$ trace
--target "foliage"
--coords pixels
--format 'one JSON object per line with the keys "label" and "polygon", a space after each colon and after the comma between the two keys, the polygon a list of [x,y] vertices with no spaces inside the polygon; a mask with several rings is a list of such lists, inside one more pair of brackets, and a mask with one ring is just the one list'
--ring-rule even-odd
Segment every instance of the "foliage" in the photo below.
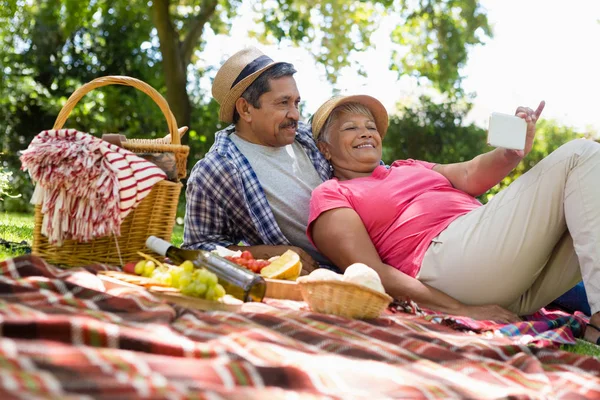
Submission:
{"label": "foliage", "polygon": [[12,175],[12,172],[8,171],[4,171],[4,170],[0,165],[0,201],[2,201],[5,197],[16,198],[20,197],[19,193],[15,195],[13,193],[11,196],[11,187],[10,183]]}
{"label": "foliage", "polygon": [[483,38],[492,34],[484,11],[476,0],[435,0],[417,2],[404,0],[347,1],[341,0],[312,1],[308,0],[263,0],[255,6],[262,23],[257,25],[262,31],[254,33],[264,40],[280,41],[285,40],[308,49],[315,57],[316,61],[325,66],[328,79],[335,83],[339,69],[350,66],[360,69],[360,65],[352,64],[351,55],[368,49],[374,45],[371,41],[371,35],[378,27],[383,16],[391,16],[396,26],[389,37],[394,45],[394,53],[389,66],[401,75],[406,74],[427,78],[436,88],[449,94],[460,91],[460,68],[466,64],[468,47],[482,43]]}
{"label": "foliage", "polygon": [[446,102],[437,104],[430,97],[422,96],[415,105],[401,107],[398,114],[391,116],[388,131],[385,138],[383,155],[384,161],[389,162],[398,159],[414,158],[439,163],[451,163],[469,160],[487,149],[486,142],[486,131],[474,125],[465,125],[464,120],[471,106],[467,101],[463,100],[450,99]]}
{"label": "foliage", "polygon": [[436,1],[419,2],[420,7],[416,9],[408,8],[409,1],[400,1],[401,7],[397,11],[403,21],[397,25],[392,34],[393,41],[409,48],[411,51],[395,51],[390,63],[390,68],[406,73],[427,78],[442,92],[451,95],[462,95],[460,69],[465,66],[467,59],[467,53],[470,46],[480,44],[485,37],[492,35],[486,16],[482,11],[478,1],[474,0],[459,1],[453,0]]}
{"label": "foliage", "polygon": [[[38,2],[18,0],[8,0],[0,13],[0,38],[5,44],[0,61],[3,72],[2,91],[11,95],[0,98],[0,109],[7,122],[5,135],[9,139],[14,132],[24,136],[18,140],[8,140],[22,145],[28,143],[31,135],[52,126],[53,119],[69,94],[82,84],[100,75],[118,74],[139,77],[169,97],[167,80],[174,71],[160,66],[165,63],[164,47],[191,46],[192,50],[181,69],[187,73],[179,90],[188,93],[192,90],[186,84],[190,75],[194,82],[207,71],[191,67],[200,56],[203,47],[202,28],[197,26],[200,17],[206,18],[206,24],[217,34],[226,34],[235,21],[236,11],[243,3],[239,0],[170,1],[158,0],[151,2],[153,9],[165,3],[167,12],[153,17],[145,2],[107,1],[42,0]],[[474,0],[457,0],[420,4],[398,0],[381,0],[369,2],[291,0],[263,1],[254,5],[262,23],[256,25],[254,34],[264,40],[284,41],[308,47],[314,52],[316,60],[325,65],[329,79],[335,81],[338,69],[350,64],[349,54],[370,48],[370,35],[384,14],[401,14],[406,21],[413,21],[421,27],[411,32],[411,40],[404,40],[405,35],[396,32],[392,39],[416,53],[421,53],[424,45],[431,54],[437,54],[431,63],[454,72],[445,74],[426,73],[434,83],[440,81],[439,87],[451,87],[458,76],[457,67],[466,61],[466,47],[479,42],[473,38],[480,30],[489,34],[487,19]],[[144,96],[119,88],[88,95],[70,119],[70,126],[96,131],[142,132],[150,136],[165,129],[162,118]],[[176,35],[172,44],[160,46],[161,24],[167,24]],[[418,24],[418,20],[449,20],[450,26],[463,25],[460,35],[455,33],[460,29],[445,26],[443,32],[437,32],[437,24]],[[431,62],[412,63],[403,59],[401,71],[414,74]],[[202,96],[196,96],[192,101],[195,109],[203,106]],[[189,116],[182,121],[194,121]],[[424,38],[422,43],[415,35]]]}
{"label": "foliage", "polygon": [[[4,153],[0,166],[13,172],[11,184],[23,196],[20,200],[3,203],[0,207],[23,211],[29,209],[27,202],[32,189],[25,173],[19,171],[17,152],[25,148],[36,133],[53,127],[55,118],[73,91],[100,75],[126,75],[136,77],[148,83],[168,98],[174,113],[182,124],[189,122],[191,129],[186,138],[192,146],[189,167],[203,156],[213,142],[214,132],[221,128],[217,118],[218,106],[198,84],[206,75],[214,73],[214,67],[202,68],[202,56],[204,29],[210,29],[216,34],[227,34],[237,19],[237,12],[245,4],[240,0],[155,0],[151,2],[130,2],[122,0],[4,0],[0,9],[0,40],[3,44],[0,54],[0,110],[0,153]],[[310,0],[264,0],[252,4],[259,19],[249,34],[268,42],[279,42],[308,48],[325,68],[328,78],[334,82],[340,68],[350,65],[351,55],[373,47],[369,37],[384,15],[395,15],[399,26],[411,21],[415,28],[409,32],[395,31],[392,38],[397,44],[397,55],[414,53],[417,60],[425,47],[433,59],[426,62],[414,62],[399,58],[392,62],[400,72],[418,75],[422,68],[425,76],[440,88],[458,87],[458,67],[466,61],[466,48],[477,43],[476,39],[490,33],[486,18],[475,0],[448,0],[433,2],[408,2],[404,0],[375,0],[360,2],[341,0],[314,1]],[[107,87],[94,90],[82,98],[72,111],[65,126],[96,134],[118,132],[131,137],[154,138],[166,134],[166,124],[160,111],[145,94],[127,87]],[[431,73],[429,63],[445,73]]]}

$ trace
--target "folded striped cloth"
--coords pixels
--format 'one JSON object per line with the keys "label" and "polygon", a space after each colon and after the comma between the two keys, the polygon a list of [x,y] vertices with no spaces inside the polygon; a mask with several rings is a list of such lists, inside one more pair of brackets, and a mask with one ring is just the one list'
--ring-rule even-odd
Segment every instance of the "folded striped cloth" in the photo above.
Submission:
{"label": "folded striped cloth", "polygon": [[42,206],[43,220],[41,228],[42,234],[48,237],[49,243],[60,246],[65,240],[70,239],[83,242],[112,234],[119,235],[122,221],[149,193],[154,184],[166,178],[166,174],[154,164],[143,159],[131,152],[88,134],[74,130],[63,129],[43,131],[36,136],[20,157],[23,170],[27,170],[36,185],[31,202]]}

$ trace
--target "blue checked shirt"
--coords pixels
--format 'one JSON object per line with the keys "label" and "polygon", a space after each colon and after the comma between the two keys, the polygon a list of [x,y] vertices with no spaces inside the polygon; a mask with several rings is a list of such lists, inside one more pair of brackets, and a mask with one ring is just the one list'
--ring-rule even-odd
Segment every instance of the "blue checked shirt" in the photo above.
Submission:
{"label": "blue checked shirt", "polygon": [[[183,248],[211,250],[218,244],[225,247],[242,242],[248,245],[291,245],[278,226],[263,189],[248,161],[229,138],[236,128],[232,125],[215,134],[215,142],[203,159],[197,162],[193,168],[187,183],[186,198],[186,209]],[[299,122],[295,140],[303,147],[323,181],[330,178],[330,169],[329,164],[319,151],[313,139],[309,125]]]}

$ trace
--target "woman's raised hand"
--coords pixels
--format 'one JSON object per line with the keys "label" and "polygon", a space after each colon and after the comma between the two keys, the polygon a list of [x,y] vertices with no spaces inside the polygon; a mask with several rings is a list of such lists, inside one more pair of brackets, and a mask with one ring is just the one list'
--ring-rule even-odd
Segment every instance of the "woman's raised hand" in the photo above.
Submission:
{"label": "woman's raised hand", "polygon": [[527,123],[527,129],[525,146],[523,151],[517,150],[506,150],[513,153],[522,158],[526,156],[531,150],[533,145],[536,129],[536,124],[545,106],[545,101],[542,100],[535,111],[528,107],[519,106],[514,114],[517,116],[524,119]]}

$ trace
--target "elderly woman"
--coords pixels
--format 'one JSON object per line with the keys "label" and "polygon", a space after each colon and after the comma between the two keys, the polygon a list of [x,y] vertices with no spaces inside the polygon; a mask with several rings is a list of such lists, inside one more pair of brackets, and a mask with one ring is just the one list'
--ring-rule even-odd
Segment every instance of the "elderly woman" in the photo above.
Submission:
{"label": "elderly woman", "polygon": [[355,262],[365,263],[377,271],[388,293],[397,298],[408,297],[429,308],[452,314],[509,322],[518,320],[518,316],[534,312],[574,286],[583,277],[593,315],[585,338],[596,343],[600,335],[600,283],[600,144],[586,140],[575,140],[562,146],[483,206],[475,198],[501,181],[531,150],[535,134],[535,125],[544,107],[544,102],[535,110],[519,106],[515,114],[527,121],[527,136],[524,152],[498,148],[462,163],[441,164],[412,160],[398,160],[388,167],[381,165],[382,143],[388,124],[387,112],[380,102],[369,96],[335,97],[322,105],[312,118],[313,134],[321,151],[331,163],[334,177],[313,190],[307,234],[318,249],[342,269]]}

